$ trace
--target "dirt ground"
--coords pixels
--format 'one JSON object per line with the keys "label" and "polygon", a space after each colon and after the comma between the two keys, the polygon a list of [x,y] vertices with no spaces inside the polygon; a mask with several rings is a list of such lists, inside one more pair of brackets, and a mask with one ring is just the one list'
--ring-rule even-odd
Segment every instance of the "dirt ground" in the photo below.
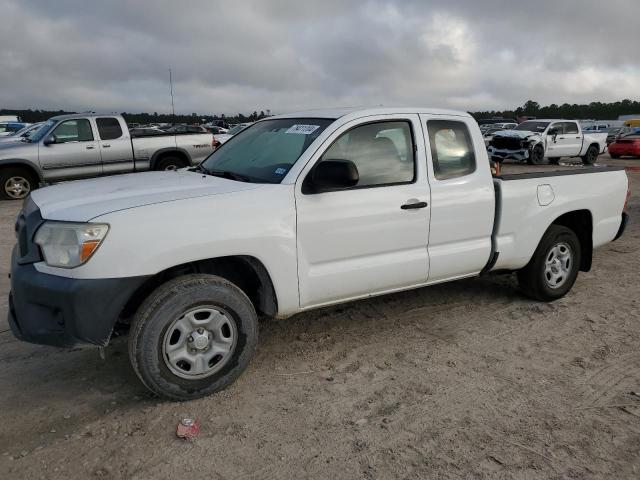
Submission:
{"label": "dirt ground", "polygon": [[[124,338],[116,339],[101,361],[97,349],[58,349],[17,342],[8,330],[6,320],[9,255],[14,242],[13,221],[20,203],[0,201],[0,479],[75,479],[86,478],[125,479],[208,478],[215,479],[380,478],[640,479],[640,222],[640,172],[628,171],[635,193],[630,202],[631,224],[623,238],[596,251],[592,272],[581,273],[570,295],[551,304],[536,303],[519,294],[514,276],[489,276],[382,297],[261,324],[259,351],[247,371],[227,391],[189,403],[169,403],[149,396],[129,366]],[[202,432],[194,442],[175,438],[176,424],[182,416],[198,417]],[[640,166],[640,160],[612,161],[605,156],[600,163]]]}

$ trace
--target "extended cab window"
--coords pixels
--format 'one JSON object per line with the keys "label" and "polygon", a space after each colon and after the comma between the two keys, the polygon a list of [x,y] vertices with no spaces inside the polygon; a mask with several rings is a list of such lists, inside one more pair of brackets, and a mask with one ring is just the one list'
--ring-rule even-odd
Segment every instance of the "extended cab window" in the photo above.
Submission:
{"label": "extended cab window", "polygon": [[369,124],[356,127],[344,133],[329,147],[320,160],[351,160],[357,168],[359,176],[359,180],[356,187],[384,185],[413,182],[415,175],[413,140],[409,121],[389,121]]}
{"label": "extended cab window", "polygon": [[427,125],[434,171],[436,179],[443,180],[459,177],[473,173],[476,168],[476,164],[474,151],[468,128],[465,123],[457,121],[441,120],[428,120]]}
{"label": "extended cab window", "polygon": [[97,126],[99,135],[102,140],[109,140],[116,139],[121,137],[123,133],[118,119],[110,117],[111,118],[97,118],[96,121]]}
{"label": "extended cab window", "polygon": [[578,134],[578,127],[576,123],[574,122],[564,122],[564,133],[567,134]]}
{"label": "extended cab window", "polygon": [[81,142],[84,141],[92,141],[94,140],[90,122],[86,119],[76,119],[74,120],[70,120],[64,121],[57,126],[52,133],[54,135],[56,143]]}

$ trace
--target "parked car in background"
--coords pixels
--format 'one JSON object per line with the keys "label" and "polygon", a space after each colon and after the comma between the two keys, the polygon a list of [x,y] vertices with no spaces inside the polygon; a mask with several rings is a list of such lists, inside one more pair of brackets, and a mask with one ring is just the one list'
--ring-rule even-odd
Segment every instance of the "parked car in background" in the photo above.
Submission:
{"label": "parked car in background", "polygon": [[505,130],[510,130],[516,127],[518,125],[515,123],[499,123],[495,124],[490,124],[489,128],[482,131],[485,143],[488,146],[495,133]]}
{"label": "parked car in background", "polygon": [[30,125],[29,123],[15,122],[0,122],[0,137],[10,136]]}
{"label": "parked car in background", "polygon": [[18,241],[12,254],[8,323],[16,338],[57,347],[85,343],[105,347],[118,321],[130,324],[128,345],[131,365],[143,384],[155,394],[179,401],[208,395],[232,384],[249,364],[258,343],[258,314],[279,318],[330,305],[476,276],[491,271],[516,272],[523,293],[545,303],[561,298],[571,290],[580,272],[591,269],[593,250],[621,236],[625,230],[628,181],[624,168],[594,168],[574,174],[565,171],[508,175],[493,179],[486,150],[475,120],[464,112],[415,108],[315,111],[272,117],[257,122],[195,168],[172,172],[152,172],[61,184],[34,192],[19,215],[16,230]]}
{"label": "parked car in background", "polygon": [[193,133],[187,129],[183,132],[163,132],[159,135],[132,136],[124,120],[120,115],[73,114],[53,117],[45,123],[32,135],[19,142],[0,144],[0,198],[11,199],[23,199],[40,184],[91,177],[148,170],[173,170],[199,163],[213,151],[214,138],[210,133],[198,131]]}
{"label": "parked car in background", "polygon": [[620,137],[610,144],[608,148],[610,156],[617,159],[623,156],[632,156],[638,158],[640,157],[640,133],[635,133]]}
{"label": "parked car in background", "polygon": [[610,144],[619,138],[624,136],[635,132],[634,128],[626,126],[619,127],[612,127],[607,130],[607,137],[606,141],[608,145]]}
{"label": "parked car in background", "polygon": [[0,143],[13,142],[19,141],[24,138],[34,133],[41,125],[42,127],[43,121],[38,123],[32,124],[22,128],[22,129],[9,135],[0,137]]}
{"label": "parked car in background", "polygon": [[595,163],[599,154],[605,153],[607,133],[583,133],[578,121],[558,119],[550,119],[548,120],[532,120],[521,123],[516,128],[495,133],[488,147],[489,156],[495,161],[500,162],[506,159],[512,159],[520,161],[526,161],[531,164],[541,164],[546,157],[552,163],[556,163],[562,157],[580,157],[585,165],[591,165]]}
{"label": "parked car in background", "polygon": [[225,134],[228,133],[228,129],[219,126],[211,125],[205,125],[204,128],[211,133],[215,135]]}
{"label": "parked car in background", "polygon": [[13,115],[0,115],[0,122],[12,122],[19,123],[21,122],[21,118],[17,116]]}
{"label": "parked car in background", "polygon": [[221,144],[223,144],[227,141],[232,137],[242,131],[254,123],[252,122],[248,123],[244,123],[238,124],[234,126],[225,134],[219,135],[215,135],[216,140]]}

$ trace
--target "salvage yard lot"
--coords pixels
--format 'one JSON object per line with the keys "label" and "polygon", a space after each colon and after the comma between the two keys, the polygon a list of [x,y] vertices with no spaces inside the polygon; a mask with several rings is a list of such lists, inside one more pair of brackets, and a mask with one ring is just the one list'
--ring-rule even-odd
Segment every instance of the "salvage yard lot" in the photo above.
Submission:
{"label": "salvage yard lot", "polygon": [[[182,478],[375,478],[640,478],[640,313],[638,272],[640,268],[640,172],[628,171],[633,193],[629,207],[632,221],[623,238],[596,251],[591,273],[581,273],[572,292],[550,305],[523,298],[512,275],[484,277],[386,296],[298,315],[286,321],[263,321],[258,351],[247,371],[227,391],[188,403],[170,403],[150,397],[129,366],[125,339],[119,338],[106,350],[107,362],[100,359],[97,349],[57,349],[18,342],[8,331],[6,320],[10,250],[14,242],[13,222],[21,203],[0,201],[0,478]],[[175,438],[175,425],[182,416],[195,416],[202,425],[198,439],[188,443]],[[640,166],[640,160],[612,160],[603,155],[599,164]],[[529,167],[507,165],[505,171],[522,171]]]}

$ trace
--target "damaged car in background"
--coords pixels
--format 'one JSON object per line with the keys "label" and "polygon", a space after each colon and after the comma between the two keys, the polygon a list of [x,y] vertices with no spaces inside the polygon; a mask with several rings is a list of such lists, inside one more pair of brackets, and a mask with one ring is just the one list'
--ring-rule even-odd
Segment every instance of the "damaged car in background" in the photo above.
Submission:
{"label": "damaged car in background", "polygon": [[585,165],[592,165],[596,162],[598,155],[605,153],[607,133],[584,133],[579,123],[575,121],[565,120],[530,120],[522,123],[512,130],[496,132],[487,147],[490,158],[498,163],[506,159],[512,159],[518,161],[526,161],[530,164],[542,164],[546,158],[553,164],[558,162],[561,157],[580,157]]}

